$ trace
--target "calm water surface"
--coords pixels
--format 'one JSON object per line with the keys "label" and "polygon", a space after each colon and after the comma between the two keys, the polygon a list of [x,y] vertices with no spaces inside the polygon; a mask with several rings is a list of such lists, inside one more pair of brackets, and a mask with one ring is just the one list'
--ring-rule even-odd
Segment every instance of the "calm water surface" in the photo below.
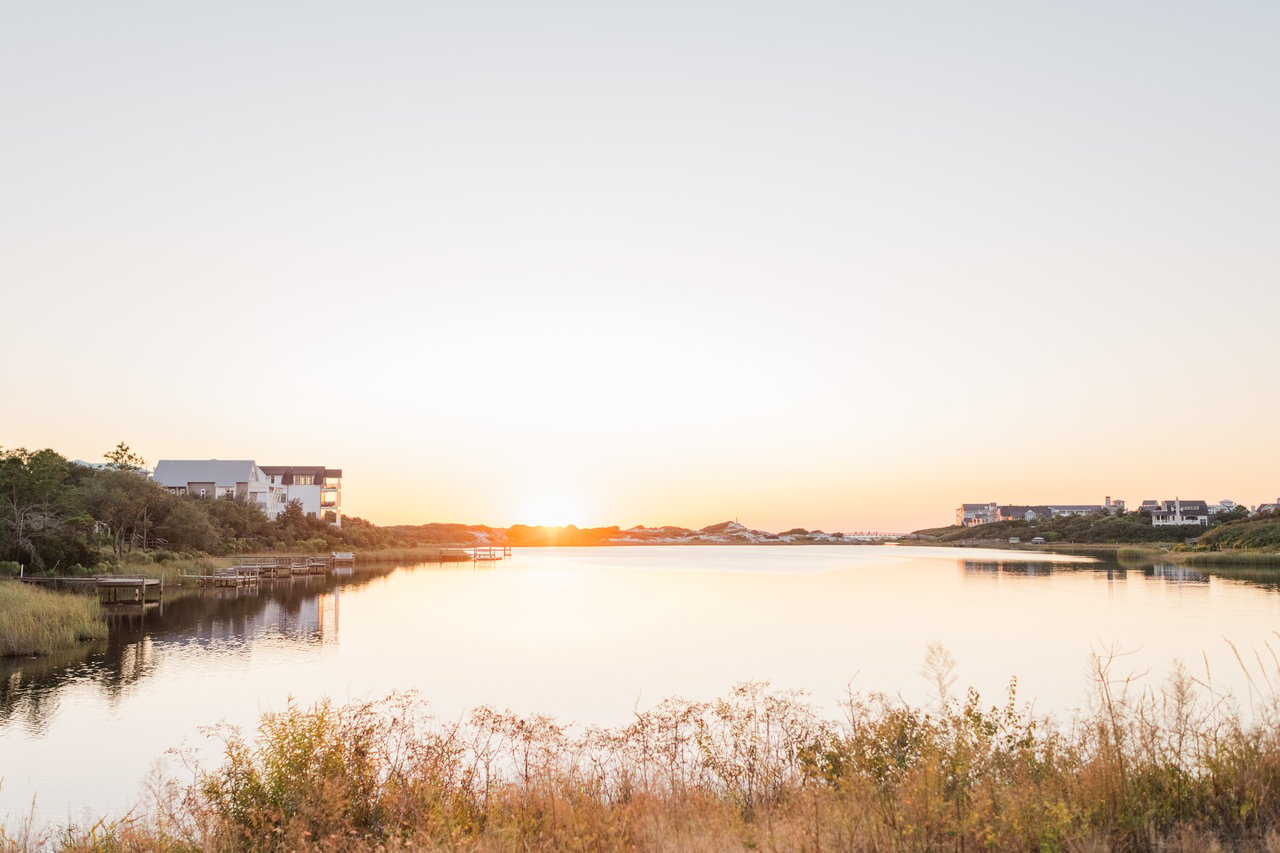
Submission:
{"label": "calm water surface", "polygon": [[1248,655],[1279,647],[1280,595],[1268,572],[1208,575],[1169,566],[1128,566],[1073,557],[968,549],[814,546],[527,549],[489,569],[456,564],[362,570],[349,577],[302,578],[265,584],[259,593],[220,591],[167,597],[162,613],[117,619],[110,641],[65,658],[0,661],[0,824],[34,810],[45,822],[122,811],[140,800],[145,778],[172,747],[216,751],[200,729],[223,720],[251,727],[262,711],[279,709],[288,701],[369,699],[412,688],[430,701],[437,715],[451,719],[482,703],[584,723],[615,724],[671,695],[707,700],[746,679],[806,690],[832,717],[845,690],[887,691],[919,704],[930,697],[920,670],[927,643],[939,640],[958,661],[958,685],[972,685],[995,703],[1012,676],[1039,711],[1067,714],[1087,701],[1090,652],[1114,648],[1125,653],[1117,665],[1122,674],[1145,673],[1143,684],[1158,685],[1176,659],[1245,697],[1246,683],[1227,639]]}

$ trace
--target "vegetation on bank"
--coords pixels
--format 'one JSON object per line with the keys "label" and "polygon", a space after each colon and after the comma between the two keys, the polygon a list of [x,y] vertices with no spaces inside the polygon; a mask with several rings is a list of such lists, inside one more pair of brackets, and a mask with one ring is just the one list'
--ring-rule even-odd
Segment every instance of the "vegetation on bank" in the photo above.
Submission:
{"label": "vegetation on bank", "polygon": [[1039,535],[1048,542],[1073,543],[1152,543],[1157,542],[1180,543],[1203,534],[1205,529],[1197,525],[1183,526],[1152,526],[1150,514],[1144,513],[1102,514],[1041,519],[1034,521],[1008,521],[965,527],[959,525],[921,530],[915,533],[939,542],[950,543],[999,540],[1007,542],[1009,537],[1019,537],[1024,543]]}
{"label": "vegetation on bank", "polygon": [[1000,522],[970,527],[955,526],[922,530],[916,533],[934,542],[949,544],[1001,544],[1016,536],[1024,543],[1036,536],[1043,536],[1047,544],[1114,547],[1117,560],[1157,559],[1204,565],[1248,565],[1280,568],[1280,514],[1270,511],[1252,517],[1236,512],[1215,519],[1208,529],[1198,526],[1180,527],[1152,526],[1147,513],[1134,513],[1049,519],[1033,522]]}
{"label": "vegetation on bank", "polygon": [[107,638],[107,627],[96,599],[86,596],[57,594],[16,582],[0,580],[0,657],[52,654],[73,647],[82,642]]}
{"label": "vegetation on bank", "polygon": [[944,653],[932,659],[940,699],[926,710],[880,695],[852,695],[838,720],[820,715],[799,695],[749,683],[712,702],[666,701],[619,728],[581,730],[541,717],[480,708],[462,721],[435,720],[414,697],[396,696],[376,704],[293,706],[264,716],[253,738],[233,729],[219,730],[224,758],[186,783],[171,781],[158,789],[155,804],[140,816],[45,838],[28,827],[21,842],[95,851],[406,850],[504,851],[551,850],[901,850],[1180,851],[1226,849],[1277,849],[1280,841],[1280,718],[1275,698],[1254,708],[1249,719],[1178,670],[1162,691],[1138,693],[1099,662],[1092,711],[1065,723],[1037,716],[1010,691],[1006,702],[988,706],[972,691],[963,699],[944,698],[950,680]]}
{"label": "vegetation on bank", "polygon": [[1197,543],[1198,547],[1210,550],[1242,549],[1262,551],[1280,552],[1280,516],[1275,513],[1264,513],[1257,517],[1225,523],[1206,532]]}
{"label": "vegetation on bank", "polygon": [[204,555],[228,555],[277,551],[324,552],[334,550],[406,549],[474,540],[477,534],[497,533],[491,528],[449,524],[380,527],[360,518],[347,516],[340,528],[304,514],[299,503],[290,503],[275,520],[268,520],[260,505],[231,497],[215,499],[173,495],[140,473],[142,461],[122,444],[106,455],[111,467],[103,469],[74,464],[52,450],[0,449],[0,574],[15,572],[20,563],[31,573],[88,574],[122,568],[128,563],[163,575],[165,561]]}

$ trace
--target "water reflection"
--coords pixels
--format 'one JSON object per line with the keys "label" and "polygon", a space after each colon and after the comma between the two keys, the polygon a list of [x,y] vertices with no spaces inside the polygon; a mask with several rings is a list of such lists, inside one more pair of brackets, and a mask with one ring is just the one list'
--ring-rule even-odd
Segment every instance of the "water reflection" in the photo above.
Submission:
{"label": "water reflection", "polygon": [[1040,562],[1021,560],[961,560],[960,565],[965,573],[985,575],[1008,575],[1026,577],[1048,576],[1060,572],[1103,574],[1109,580],[1124,580],[1130,570],[1169,584],[1191,584],[1208,585],[1213,575],[1271,589],[1280,589],[1280,569],[1220,569],[1204,570],[1168,562],[1159,562],[1148,559],[1136,560],[1097,559],[1093,563]]}
{"label": "water reflection", "polygon": [[1093,569],[1091,564],[1043,562],[1020,560],[963,560],[959,562],[966,573],[975,573],[995,575],[1045,576],[1052,575],[1055,571],[1087,569]]}
{"label": "water reflection", "polygon": [[119,605],[106,610],[109,638],[53,655],[19,658],[0,658],[0,728],[15,724],[34,734],[42,733],[57,712],[66,687],[91,686],[110,704],[118,703],[130,687],[155,673],[165,647],[194,644],[218,648],[221,654],[249,656],[256,641],[283,639],[296,646],[335,644],[338,640],[341,589],[362,587],[390,574],[394,567],[387,566],[334,576],[302,576],[265,582],[258,588],[200,590],[179,588],[167,590],[162,603]]}
{"label": "water reflection", "polygon": [[1145,576],[1157,578],[1169,583],[1178,584],[1209,584],[1209,576],[1188,567],[1169,563],[1155,563],[1143,570]]}

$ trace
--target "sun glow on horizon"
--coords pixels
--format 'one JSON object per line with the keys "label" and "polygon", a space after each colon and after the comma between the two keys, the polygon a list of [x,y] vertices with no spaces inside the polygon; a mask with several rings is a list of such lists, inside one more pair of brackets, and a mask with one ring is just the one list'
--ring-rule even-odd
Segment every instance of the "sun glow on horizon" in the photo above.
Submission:
{"label": "sun glow on horizon", "polygon": [[585,500],[568,489],[549,488],[530,492],[520,497],[515,503],[510,523],[534,526],[546,526],[550,527],[574,525],[579,527],[590,526],[590,508]]}

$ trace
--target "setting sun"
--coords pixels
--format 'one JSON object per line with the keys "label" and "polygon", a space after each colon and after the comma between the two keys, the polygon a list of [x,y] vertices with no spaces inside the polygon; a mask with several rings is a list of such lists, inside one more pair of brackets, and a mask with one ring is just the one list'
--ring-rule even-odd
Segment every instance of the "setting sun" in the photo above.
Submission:
{"label": "setting sun", "polygon": [[567,489],[555,488],[549,488],[530,492],[519,497],[514,504],[513,518],[516,522],[533,526],[555,526],[582,525],[590,523],[591,514],[586,501],[579,495]]}

